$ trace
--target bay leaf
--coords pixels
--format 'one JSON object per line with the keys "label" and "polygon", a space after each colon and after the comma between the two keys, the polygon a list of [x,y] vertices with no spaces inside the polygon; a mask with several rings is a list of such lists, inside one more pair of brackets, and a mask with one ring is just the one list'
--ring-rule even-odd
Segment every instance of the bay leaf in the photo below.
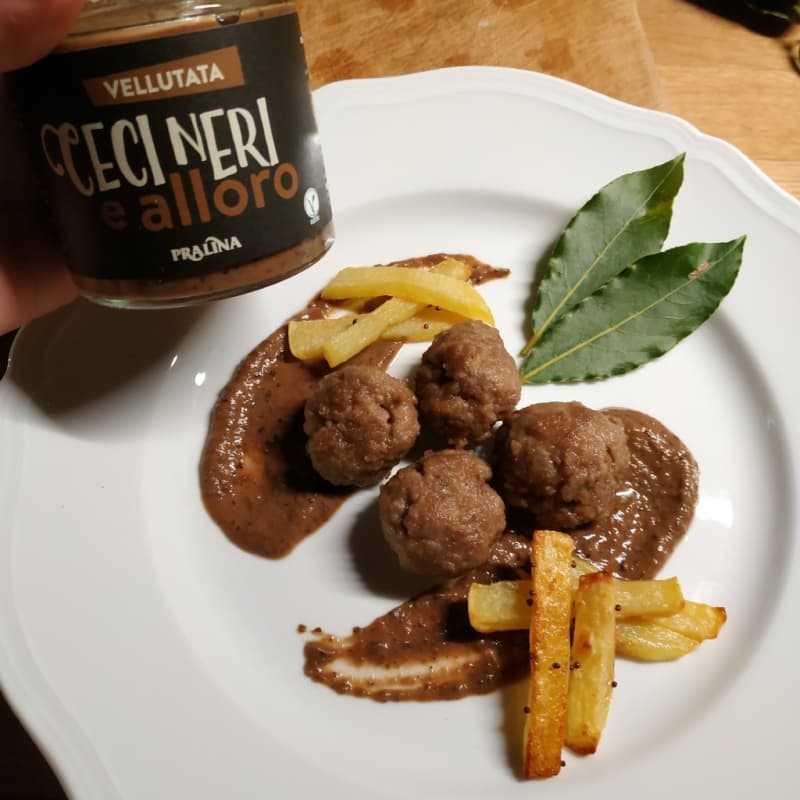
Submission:
{"label": "bay leaf", "polygon": [[670,227],[673,201],[682,183],[685,153],[673,159],[648,169],[620,176],[601,189],[579,210],[565,228],[555,246],[538,287],[532,318],[533,336],[523,350],[523,355],[532,349],[557,319],[620,272],[644,256],[660,251]]}
{"label": "bay leaf", "polygon": [[740,268],[745,237],[723,243],[692,243],[647,256],[628,268],[573,308],[549,327],[537,345],[526,357],[520,370],[523,383],[572,382],[598,379],[625,373],[665,353],[709,318],[732,287]]}

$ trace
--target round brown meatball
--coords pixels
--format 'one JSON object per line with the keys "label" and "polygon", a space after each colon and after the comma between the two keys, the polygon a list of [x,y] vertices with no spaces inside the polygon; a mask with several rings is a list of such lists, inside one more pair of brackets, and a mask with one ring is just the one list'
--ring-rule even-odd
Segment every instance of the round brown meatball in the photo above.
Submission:
{"label": "round brown meatball", "polygon": [[513,411],[520,398],[521,384],[515,361],[507,351],[497,330],[481,321],[467,321],[437,335],[425,353],[415,375],[415,390],[418,398],[420,417],[423,425],[455,447],[463,447],[489,440],[496,421],[504,419]]}
{"label": "round brown meatball", "polygon": [[452,577],[487,562],[492,546],[505,529],[505,508],[502,499],[490,486],[491,470],[488,464],[472,452],[463,450],[447,450],[427,453],[414,464],[400,470],[381,488],[379,502],[381,526],[387,542],[397,555],[402,567],[413,572],[440,577]]}
{"label": "round brown meatball", "polygon": [[579,403],[548,402],[529,406],[516,412],[498,431],[495,454],[495,470],[498,490],[508,505],[526,509],[532,513],[538,526],[556,529],[569,530],[591,522],[609,513],[614,508],[617,486],[629,462],[629,453],[624,428],[613,416],[590,409]]}
{"label": "round brown meatball", "polygon": [[315,470],[331,484],[364,487],[378,484],[411,448],[420,432],[415,396],[407,384],[376,367],[363,365],[349,365],[326,375],[306,402],[304,429],[308,437],[307,450]]}

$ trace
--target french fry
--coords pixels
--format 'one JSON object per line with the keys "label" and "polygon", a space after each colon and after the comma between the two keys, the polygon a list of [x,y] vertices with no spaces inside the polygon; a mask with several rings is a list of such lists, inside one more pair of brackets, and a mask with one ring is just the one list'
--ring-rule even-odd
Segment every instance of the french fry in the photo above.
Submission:
{"label": "french fry", "polygon": [[615,649],[615,585],[608,573],[598,572],[582,576],[574,600],[574,622],[567,709],[565,743],[573,752],[584,755],[594,753],[599,743],[609,713],[614,675]]}
{"label": "french fry", "polygon": [[[523,629],[529,626],[530,609],[526,604],[532,588],[527,580],[514,581],[501,581],[486,585],[474,585],[470,588],[468,606],[470,621],[474,628],[482,632]],[[617,620],[652,617],[663,625],[669,617],[663,616],[681,610],[686,602],[676,578],[661,580],[628,581],[611,579],[615,595],[615,613]],[[687,620],[681,624],[689,625],[691,620]],[[600,574],[595,571],[584,574]],[[702,616],[698,610],[696,616]]]}
{"label": "french fry", "polygon": [[523,740],[523,771],[526,778],[554,776],[560,772],[562,746],[582,755],[596,752],[610,709],[616,655],[651,662],[674,660],[692,652],[700,642],[717,636],[726,619],[726,609],[684,600],[677,578],[631,581],[615,579],[588,562],[572,556],[572,537],[552,531],[535,531],[531,551],[532,581],[501,581],[490,584],[472,584],[468,594],[468,615],[473,628],[483,633],[521,629],[529,625],[531,670]]}
{"label": "french fry", "polygon": [[341,270],[322,291],[321,296],[326,299],[342,299],[356,297],[388,296],[416,303],[423,306],[434,305],[454,312],[468,319],[478,319],[492,325],[494,321],[489,307],[474,287],[462,280],[432,270],[428,271],[398,267],[377,266],[373,267],[351,267]]}
{"label": "french fry", "polygon": [[372,311],[354,318],[354,323],[336,334],[323,345],[323,355],[329,366],[334,367],[344,362],[380,338],[383,331],[387,328],[411,317],[420,309],[416,302],[395,298],[390,298]]}
{"label": "french fry", "polygon": [[572,602],[572,552],[574,543],[569,535],[553,531],[537,531],[533,533],[532,556],[532,587],[534,598],[530,620],[530,655],[531,669],[527,715],[525,719],[523,746],[523,770],[525,777],[549,777],[559,773],[561,766],[561,752],[564,740],[569,674],[571,612]]}
{"label": "french fry", "polygon": [[471,275],[471,268],[465,263],[455,258],[447,258],[430,268],[432,273],[446,275],[452,278],[464,281],[468,281]]}
{"label": "french fry", "polygon": [[489,584],[472,583],[468,595],[468,613],[471,626],[479,632],[487,633],[528,628],[530,624],[533,603],[531,581],[500,581]]}
{"label": "french fry", "polygon": [[357,316],[351,316],[308,320],[291,320],[288,324],[288,340],[290,352],[297,358],[303,361],[317,361],[323,357],[323,349],[326,342],[334,336],[353,324]]}
{"label": "french fry", "polygon": [[[677,577],[660,580],[625,580],[615,579],[617,595],[616,604],[622,606],[622,612],[617,612],[617,620],[638,616],[661,616],[675,613],[681,609],[685,603]],[[577,556],[574,558],[575,576],[575,589],[580,576],[599,571],[598,566]]]}
{"label": "french fry", "polygon": [[468,613],[471,626],[479,632],[487,633],[498,631],[527,629],[530,625],[531,607],[527,601],[533,598],[531,582],[526,580],[497,581],[490,584],[471,584],[468,595]]}
{"label": "french fry", "polygon": [[[529,624],[531,670],[523,740],[523,770],[525,777],[552,777],[560,772],[562,746],[582,755],[596,752],[609,713],[616,655],[649,662],[675,660],[693,651],[701,641],[716,637],[726,620],[726,609],[684,600],[678,579],[630,581],[615,579],[588,562],[570,555],[574,543],[568,535],[550,531],[536,531],[532,543],[532,581],[501,581],[486,585],[472,584],[468,594],[468,615],[473,628],[483,633],[520,629]],[[571,651],[569,642],[572,621]]]}
{"label": "french fry", "polygon": [[431,307],[427,307],[419,311],[410,319],[392,326],[381,333],[381,339],[409,342],[431,341],[437,334],[465,320],[464,318],[455,313]]}
{"label": "french fry", "polygon": [[682,609],[672,615],[653,618],[651,622],[699,642],[716,638],[726,621],[727,617],[725,609],[691,601],[686,601]]}
{"label": "french fry", "polygon": [[[309,320],[291,320],[288,325],[288,338],[290,351],[297,358],[304,361],[316,361],[322,359],[324,346],[332,338],[354,324],[359,324],[364,315],[363,313],[337,317]],[[410,318],[390,326],[381,332],[380,338],[386,340],[409,342],[431,341],[437,334],[465,320],[460,315],[440,309],[425,306]]]}
{"label": "french fry", "polygon": [[617,623],[615,637],[617,654],[632,659],[642,661],[667,661],[679,658],[694,650],[699,643],[695,640],[656,623],[651,619],[639,622],[625,621]]}
{"label": "french fry", "polygon": [[677,613],[684,607],[685,601],[677,578],[673,577],[668,579],[658,580],[614,580],[615,602],[619,609],[617,613],[617,619],[627,619],[633,617],[659,617]]}
{"label": "french fry", "polygon": [[[322,344],[322,355],[331,367],[338,366],[383,336],[386,330],[406,321],[427,307],[427,303],[415,300],[391,297],[370,312],[352,317],[350,326],[339,328]],[[451,280],[474,291],[465,281],[470,273],[469,267],[462,262],[452,259],[446,259],[428,271],[404,268],[363,268],[369,271],[387,269],[398,269],[423,281],[422,276]],[[341,271],[322,292],[322,296],[327,297],[326,292],[335,284],[341,275],[351,269],[362,268],[348,268]],[[379,290],[375,292],[375,296],[393,293]]]}
{"label": "french fry", "polygon": [[575,575],[575,589],[577,589],[579,576],[601,571],[599,568],[590,562],[577,556],[573,556],[573,567]]}

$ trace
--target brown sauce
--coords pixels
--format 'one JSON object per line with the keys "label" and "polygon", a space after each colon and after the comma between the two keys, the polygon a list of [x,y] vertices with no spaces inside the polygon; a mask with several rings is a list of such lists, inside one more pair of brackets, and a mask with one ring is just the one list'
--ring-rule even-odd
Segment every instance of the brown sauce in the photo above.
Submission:
{"label": "brown sauce", "polygon": [[[301,541],[325,523],[351,493],[332,487],[316,475],[305,453],[305,438],[301,427],[304,403],[328,368],[323,364],[305,364],[289,353],[285,324],[247,355],[221,393],[211,415],[209,430],[200,465],[201,493],[209,514],[232,542],[247,551],[270,558],[284,557]],[[387,368],[401,344],[380,341],[351,360]],[[506,275],[508,270],[496,269],[468,255],[455,256],[472,267],[472,282],[477,283]],[[333,306],[316,297],[296,318],[316,318],[331,312]],[[435,254],[395,263],[410,267],[432,266],[449,255]]]}
{"label": "brown sauce", "polygon": [[[202,495],[208,511],[230,540],[245,550],[274,559],[284,556],[328,520],[350,493],[332,488],[316,476],[305,455],[302,415],[304,402],[328,368],[296,361],[288,351],[286,326],[280,327],[245,358],[221,394],[214,409],[200,468]],[[405,602],[347,636],[340,637],[315,629],[304,650],[306,675],[338,692],[382,702],[443,700],[491,692],[524,676],[528,668],[528,635],[525,630],[481,635],[469,626],[466,603],[470,583],[524,577],[530,573],[530,523],[510,517],[509,530],[496,545],[487,564]],[[685,445],[659,422],[643,413],[626,409],[608,409],[624,425],[632,458],[614,512],[601,522],[574,533],[577,553],[627,579],[654,576],[690,524],[697,498],[697,466]],[[356,358],[387,368],[398,349],[398,343],[378,343]],[[475,284],[507,274],[468,256],[457,256],[471,265]],[[316,298],[297,317],[319,317],[331,312],[331,306]],[[411,267],[430,266],[448,256],[440,254],[394,263]]]}
{"label": "brown sauce", "polygon": [[525,539],[507,533],[495,547],[489,563],[400,605],[363,628],[356,628],[351,635],[342,638],[321,632],[305,645],[305,672],[311,679],[324,684],[337,692],[379,701],[426,701],[452,699],[490,692],[524,677],[528,667],[528,631],[514,631],[480,635],[468,624],[467,594],[471,584],[528,576],[529,544]]}
{"label": "brown sauce", "polygon": [[[293,358],[288,350],[286,326],[282,326],[254,349],[242,362],[220,396],[214,409],[200,467],[201,491],[208,512],[231,541],[246,551],[271,558],[284,557],[303,539],[325,523],[350,493],[330,486],[317,476],[306,456],[302,419],[304,403],[326,370],[325,365],[310,365]],[[380,342],[358,355],[361,362],[386,368],[401,345],[391,342]],[[319,307],[312,305],[305,311],[306,318],[321,316]]]}
{"label": "brown sauce", "polygon": [[626,433],[631,460],[621,488],[617,493],[617,507],[606,519],[573,534],[578,554],[619,577],[631,579],[652,578],[658,573],[690,525],[698,498],[698,470],[695,460],[682,441],[657,420],[643,413],[628,409],[613,408],[606,411],[622,422]]}

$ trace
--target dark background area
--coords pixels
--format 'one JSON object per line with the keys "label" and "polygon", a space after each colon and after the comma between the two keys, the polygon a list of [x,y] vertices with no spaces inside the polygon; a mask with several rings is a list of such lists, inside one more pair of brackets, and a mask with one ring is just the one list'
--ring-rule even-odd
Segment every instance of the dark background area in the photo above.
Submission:
{"label": "dark background area", "polygon": [[21,726],[13,712],[6,702],[4,697],[0,694],[0,800],[66,800],[66,796],[47,762]]}

